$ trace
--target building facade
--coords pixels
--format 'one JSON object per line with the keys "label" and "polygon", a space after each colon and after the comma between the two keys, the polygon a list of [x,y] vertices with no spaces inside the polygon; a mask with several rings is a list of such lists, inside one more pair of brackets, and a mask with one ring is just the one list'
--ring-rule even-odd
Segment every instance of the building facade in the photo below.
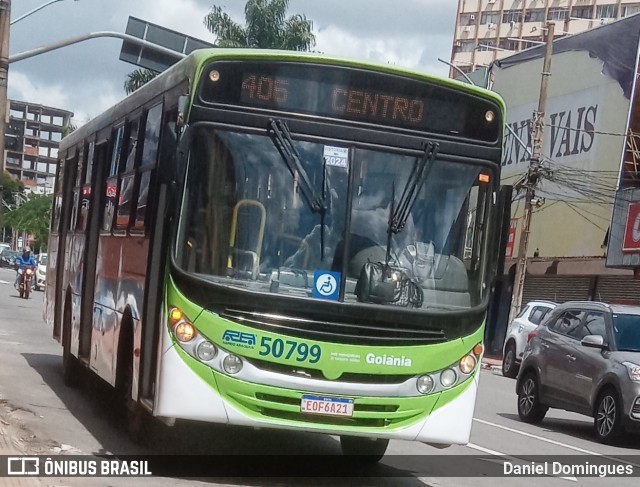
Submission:
{"label": "building facade", "polygon": [[63,137],[64,132],[70,124],[73,113],[65,110],[21,101],[10,100],[6,137],[5,169],[14,177],[29,183],[28,187],[37,186],[34,192],[43,193],[50,192],[54,184],[59,143]]}
{"label": "building facade", "polygon": [[[640,0],[458,0],[458,9],[451,60],[451,64],[466,73],[488,66],[494,61],[540,44],[545,40],[545,23],[552,20],[555,24],[555,38],[576,34],[633,14],[640,13]],[[452,68],[450,75],[455,78],[460,74],[457,69]]]}
{"label": "building facade", "polygon": [[[637,150],[640,131],[637,82],[638,48],[640,37],[640,15],[633,15],[572,36],[554,40],[543,125],[540,168],[536,171],[534,205],[527,247],[527,271],[524,282],[523,303],[535,299],[546,299],[554,301],[585,300],[640,304],[640,282],[628,267],[612,265],[611,256],[620,255],[625,243],[619,226],[611,223],[617,192],[640,189],[640,155]],[[512,204],[511,235],[502,287],[505,291],[494,307],[499,313],[493,316],[494,324],[501,333],[506,329],[516,264],[523,225],[525,188],[530,165],[533,128],[533,115],[538,106],[545,46],[541,45],[493,62],[490,70],[491,88],[502,96],[507,106],[507,123],[510,129],[505,135],[501,182],[521,188]],[[496,333],[493,348],[501,348],[503,335]],[[640,243],[632,255],[640,269]],[[640,242],[640,217],[637,226],[631,225],[630,234],[635,228]],[[627,219],[627,204],[618,220]]]}

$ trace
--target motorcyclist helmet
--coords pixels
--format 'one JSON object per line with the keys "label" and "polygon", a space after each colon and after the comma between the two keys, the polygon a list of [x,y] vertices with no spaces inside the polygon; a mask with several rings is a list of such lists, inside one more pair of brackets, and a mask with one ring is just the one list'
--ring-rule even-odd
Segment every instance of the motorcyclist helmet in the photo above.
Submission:
{"label": "motorcyclist helmet", "polygon": [[23,248],[23,253],[25,254],[30,253],[31,250],[30,247],[27,246]]}

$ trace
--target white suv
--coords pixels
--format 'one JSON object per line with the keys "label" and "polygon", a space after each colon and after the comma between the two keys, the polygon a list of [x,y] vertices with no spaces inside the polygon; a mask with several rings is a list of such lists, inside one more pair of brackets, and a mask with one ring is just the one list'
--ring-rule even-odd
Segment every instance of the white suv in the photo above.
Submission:
{"label": "white suv", "polygon": [[558,305],[550,301],[539,300],[527,303],[513,321],[507,330],[503,350],[502,372],[505,377],[515,378],[517,376],[521,360],[528,341],[528,334],[536,328],[548,314],[548,313]]}
{"label": "white suv", "polygon": [[36,275],[35,290],[44,290],[46,282],[47,262],[47,253],[42,253],[38,255],[37,260],[38,265],[37,266]]}

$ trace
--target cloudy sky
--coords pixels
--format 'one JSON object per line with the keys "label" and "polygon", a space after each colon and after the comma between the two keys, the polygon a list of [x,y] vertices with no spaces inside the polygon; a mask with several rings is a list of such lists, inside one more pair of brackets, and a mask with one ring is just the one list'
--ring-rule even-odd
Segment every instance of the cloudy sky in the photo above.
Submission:
{"label": "cloudy sky", "polygon": [[[449,60],[457,6],[457,0],[290,0],[288,14],[303,14],[312,21],[317,43],[315,50],[330,54],[394,64],[436,74],[447,75],[448,67],[436,59]],[[76,124],[84,123],[124,97],[123,84],[127,74],[136,67],[118,60],[122,42],[114,37],[88,41],[11,64],[9,72],[9,98],[27,101],[74,111]],[[90,32],[109,31],[125,32],[129,15],[214,43],[216,38],[203,26],[203,19],[213,5],[219,5],[235,20],[244,24],[244,0],[59,0],[11,26],[10,55],[16,54]],[[13,0],[11,16],[13,20],[51,0]]]}

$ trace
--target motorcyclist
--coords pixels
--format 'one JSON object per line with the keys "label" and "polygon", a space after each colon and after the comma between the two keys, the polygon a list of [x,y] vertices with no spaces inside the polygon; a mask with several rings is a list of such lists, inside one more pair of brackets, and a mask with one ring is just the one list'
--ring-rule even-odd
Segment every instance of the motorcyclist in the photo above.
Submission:
{"label": "motorcyclist", "polygon": [[30,268],[34,269],[37,267],[37,263],[35,259],[31,254],[31,250],[28,246],[24,248],[22,255],[18,256],[15,261],[15,267],[17,272],[16,279],[14,286],[18,288],[20,279],[22,272],[25,268]]}

